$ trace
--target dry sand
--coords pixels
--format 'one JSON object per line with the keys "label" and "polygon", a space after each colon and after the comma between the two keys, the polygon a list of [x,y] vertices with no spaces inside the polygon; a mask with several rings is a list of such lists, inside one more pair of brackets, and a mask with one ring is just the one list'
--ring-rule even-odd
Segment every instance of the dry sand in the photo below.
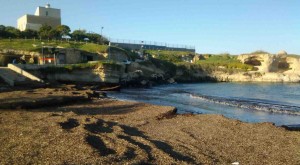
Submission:
{"label": "dry sand", "polygon": [[[141,103],[120,101],[108,99],[93,99],[92,101],[63,106],[45,107],[34,109],[6,109],[0,110],[0,164],[229,164],[236,162],[243,164],[291,164],[300,165],[300,131],[288,131],[283,128],[277,127],[269,123],[250,124],[226,118],[220,115],[176,115],[174,107],[159,106]],[[37,99],[54,95],[58,97],[74,94],[71,89],[45,89],[30,91],[17,91],[18,95],[12,98],[24,97]],[[15,94],[3,91],[0,96],[3,103]],[[84,94],[84,90],[74,95]]]}

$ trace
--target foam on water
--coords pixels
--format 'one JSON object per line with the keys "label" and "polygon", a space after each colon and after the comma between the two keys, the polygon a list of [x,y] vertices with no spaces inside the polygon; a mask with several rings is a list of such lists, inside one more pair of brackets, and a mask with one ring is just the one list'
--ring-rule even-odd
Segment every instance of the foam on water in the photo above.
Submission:
{"label": "foam on water", "polygon": [[300,115],[300,108],[299,106],[295,106],[282,104],[273,103],[267,100],[254,99],[250,99],[246,100],[237,98],[237,99],[232,98],[230,99],[219,97],[212,96],[198,95],[194,94],[190,94],[190,97],[195,98],[201,99],[206,101],[210,101],[215,103],[244,108],[252,110],[264,111],[268,112],[277,113],[282,113],[292,115]]}
{"label": "foam on water", "polygon": [[125,89],[120,92],[112,92],[108,95],[119,99],[132,100],[161,105],[176,106],[179,113],[188,113],[221,114],[227,117],[241,120],[247,122],[272,122],[277,125],[290,124],[300,124],[300,84],[271,84],[239,83],[201,83],[199,84],[181,84],[160,86],[149,89]]}

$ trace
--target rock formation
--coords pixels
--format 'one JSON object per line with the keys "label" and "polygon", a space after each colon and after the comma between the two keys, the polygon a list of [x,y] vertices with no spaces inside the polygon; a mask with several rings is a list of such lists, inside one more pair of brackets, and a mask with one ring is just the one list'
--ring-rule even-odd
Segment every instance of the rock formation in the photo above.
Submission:
{"label": "rock formation", "polygon": [[256,81],[279,82],[300,82],[300,57],[296,57],[288,56],[287,52],[283,51],[279,51],[276,55],[266,54],[247,54],[238,56],[238,61],[239,59],[242,63],[247,64],[254,66],[257,70],[256,71],[252,71],[242,74],[232,76],[228,76],[233,79],[232,81]]}

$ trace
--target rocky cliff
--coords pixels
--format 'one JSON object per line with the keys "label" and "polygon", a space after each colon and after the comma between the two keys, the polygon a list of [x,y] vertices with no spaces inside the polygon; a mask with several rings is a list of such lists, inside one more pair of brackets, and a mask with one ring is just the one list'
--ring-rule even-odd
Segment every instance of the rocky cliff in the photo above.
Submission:
{"label": "rocky cliff", "polygon": [[[99,82],[118,83],[136,85],[149,85],[156,83],[174,82],[174,80],[178,82],[190,82],[213,81],[219,81],[226,82],[230,81],[243,82],[300,82],[300,57],[294,56],[288,56],[286,52],[282,51],[275,55],[263,53],[259,54],[244,54],[237,57],[240,62],[244,64],[252,65],[254,69],[250,71],[242,70],[234,72],[229,72],[225,70],[208,70],[201,67],[201,65],[187,63],[174,65],[173,63],[168,62],[156,59],[151,59],[147,61],[131,62],[130,64],[126,64],[119,62],[119,68],[117,69],[107,66],[101,66],[94,68],[76,69],[71,72],[59,72],[53,72],[50,74],[39,75],[43,78],[46,78],[52,80],[67,81],[96,83]],[[32,57],[40,55],[37,53],[22,51],[4,50],[6,51],[0,51],[0,54],[24,54]],[[116,51],[112,51],[110,59],[118,58],[119,61],[128,59],[127,54],[120,54]],[[44,66],[32,65],[26,65],[29,67],[33,67],[35,66],[42,67]],[[32,72],[37,72],[33,70],[37,70],[30,68]]]}
{"label": "rocky cliff", "polygon": [[145,80],[149,81],[155,81],[154,77],[164,79],[162,80],[167,80],[171,78],[178,82],[194,82],[209,81],[232,82],[300,82],[300,57],[288,56],[286,52],[281,52],[275,55],[269,54],[247,54],[241,55],[236,58],[244,64],[252,65],[254,69],[250,71],[241,70],[233,72],[229,72],[225,70],[207,70],[196,64],[191,64],[187,63],[183,65],[178,65],[171,70],[175,71],[173,75],[166,73],[171,71],[170,70],[165,67],[153,65],[155,64],[151,61],[138,63],[132,63],[127,66],[126,72],[122,74],[121,80],[127,82],[133,81],[133,82]]}
{"label": "rocky cliff", "polygon": [[285,51],[280,51],[277,55],[265,54],[251,54],[241,55],[237,57],[242,63],[252,65],[256,68],[256,71],[250,71],[248,72],[229,75],[216,73],[215,75],[222,80],[226,79],[230,81],[247,81],[270,82],[300,82],[300,57],[296,57],[288,56]]}

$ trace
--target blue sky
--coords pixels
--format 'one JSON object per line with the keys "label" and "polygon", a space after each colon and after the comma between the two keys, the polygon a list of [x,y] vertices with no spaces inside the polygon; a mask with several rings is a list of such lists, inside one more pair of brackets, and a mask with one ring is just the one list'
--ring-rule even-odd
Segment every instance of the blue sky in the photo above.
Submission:
{"label": "blue sky", "polygon": [[289,53],[293,53],[300,54],[300,0],[150,0],[86,0],[82,1],[62,0],[0,0],[0,24],[6,25],[15,26],[17,18],[25,14],[33,14],[37,6],[43,6],[48,2],[55,8],[60,8],[62,11],[62,23],[70,26],[72,30],[81,29],[100,33],[102,25],[104,27],[103,31],[103,35],[113,38],[164,42],[178,44],[195,45],[198,53],[226,53],[237,54],[251,52],[257,50],[263,50],[275,53],[281,50],[285,50]]}

